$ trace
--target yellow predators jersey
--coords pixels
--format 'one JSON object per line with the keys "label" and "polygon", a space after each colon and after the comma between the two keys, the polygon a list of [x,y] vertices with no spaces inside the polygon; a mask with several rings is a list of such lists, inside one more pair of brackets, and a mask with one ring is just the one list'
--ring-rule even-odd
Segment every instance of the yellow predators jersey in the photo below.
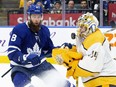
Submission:
{"label": "yellow predators jersey", "polygon": [[84,55],[83,56],[82,60],[80,60],[75,71],[74,75],[75,77],[77,76],[81,76],[82,78],[83,84],[84,82],[85,87],[95,87],[97,86],[109,84],[116,85],[116,61],[111,58],[110,52],[109,43],[105,38],[104,36],[98,28],[95,32],[91,34],[83,41],[77,37],[76,39],[77,41],[77,45],[79,52],[80,52]]}

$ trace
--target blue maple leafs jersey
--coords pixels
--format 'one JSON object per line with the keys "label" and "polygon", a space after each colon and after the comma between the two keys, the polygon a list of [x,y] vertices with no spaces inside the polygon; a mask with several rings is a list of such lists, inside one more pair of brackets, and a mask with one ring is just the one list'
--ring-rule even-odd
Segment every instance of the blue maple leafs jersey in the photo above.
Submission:
{"label": "blue maple leafs jersey", "polygon": [[[42,25],[41,24],[40,30],[36,33],[32,32],[31,30],[26,23],[21,23],[23,24],[18,24],[17,27],[16,25],[12,31],[9,43],[8,50],[8,56],[11,62],[11,66],[12,65],[22,66],[22,64],[21,60],[22,61],[24,56],[28,54],[33,53],[33,52],[38,54],[40,57],[41,58],[45,55],[51,53],[54,46],[53,47],[53,43],[50,37],[50,33],[48,28],[46,26]],[[33,66],[28,64],[28,65],[23,66],[29,68],[33,67]]]}

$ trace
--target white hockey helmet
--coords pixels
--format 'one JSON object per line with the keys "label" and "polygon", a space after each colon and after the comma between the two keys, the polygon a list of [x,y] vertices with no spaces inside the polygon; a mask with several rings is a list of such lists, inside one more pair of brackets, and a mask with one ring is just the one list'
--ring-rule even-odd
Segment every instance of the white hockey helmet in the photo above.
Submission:
{"label": "white hockey helmet", "polygon": [[78,28],[79,27],[78,31],[78,35],[83,38],[85,38],[90,34],[94,32],[95,32],[95,31],[97,28],[99,23],[96,17],[91,13],[87,12],[88,13],[84,14],[78,18],[77,23]]}

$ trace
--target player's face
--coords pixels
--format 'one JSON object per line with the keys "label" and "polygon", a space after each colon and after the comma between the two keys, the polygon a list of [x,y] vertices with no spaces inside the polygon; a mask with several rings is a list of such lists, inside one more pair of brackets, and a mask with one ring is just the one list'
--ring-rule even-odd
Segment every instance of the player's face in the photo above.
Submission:
{"label": "player's face", "polygon": [[88,27],[86,27],[83,25],[79,27],[79,36],[83,38],[86,38],[87,34],[88,36],[89,29],[86,28]]}
{"label": "player's face", "polygon": [[80,33],[85,33],[87,30],[87,28],[83,26],[80,26]]}
{"label": "player's face", "polygon": [[38,26],[40,24],[42,17],[42,15],[40,14],[31,14],[31,18],[30,16],[31,20],[35,26]]}

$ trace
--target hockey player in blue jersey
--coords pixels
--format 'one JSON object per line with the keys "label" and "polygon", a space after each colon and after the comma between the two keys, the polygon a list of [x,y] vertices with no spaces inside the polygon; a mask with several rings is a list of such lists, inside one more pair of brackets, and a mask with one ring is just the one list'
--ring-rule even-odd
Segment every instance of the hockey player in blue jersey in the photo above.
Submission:
{"label": "hockey player in blue jersey", "polygon": [[[42,8],[40,6],[32,5],[28,8],[27,15],[28,13],[28,21],[21,24],[16,25],[12,31],[9,43],[8,52],[8,57],[9,57],[12,69],[12,71],[11,75],[12,81],[15,87],[25,87],[29,83],[31,82],[31,78],[33,75],[38,76],[43,72],[51,69],[55,69],[51,64],[47,62],[44,56],[49,54],[53,51],[52,50],[54,47],[52,40],[50,38],[50,34],[49,29],[45,26],[41,24],[43,15],[42,12]],[[70,87],[70,86],[66,84],[65,87]],[[29,87],[32,87],[31,83]],[[50,78],[55,78],[53,77],[52,77]],[[70,84],[69,82],[68,84]],[[49,81],[49,78],[48,79]]]}

